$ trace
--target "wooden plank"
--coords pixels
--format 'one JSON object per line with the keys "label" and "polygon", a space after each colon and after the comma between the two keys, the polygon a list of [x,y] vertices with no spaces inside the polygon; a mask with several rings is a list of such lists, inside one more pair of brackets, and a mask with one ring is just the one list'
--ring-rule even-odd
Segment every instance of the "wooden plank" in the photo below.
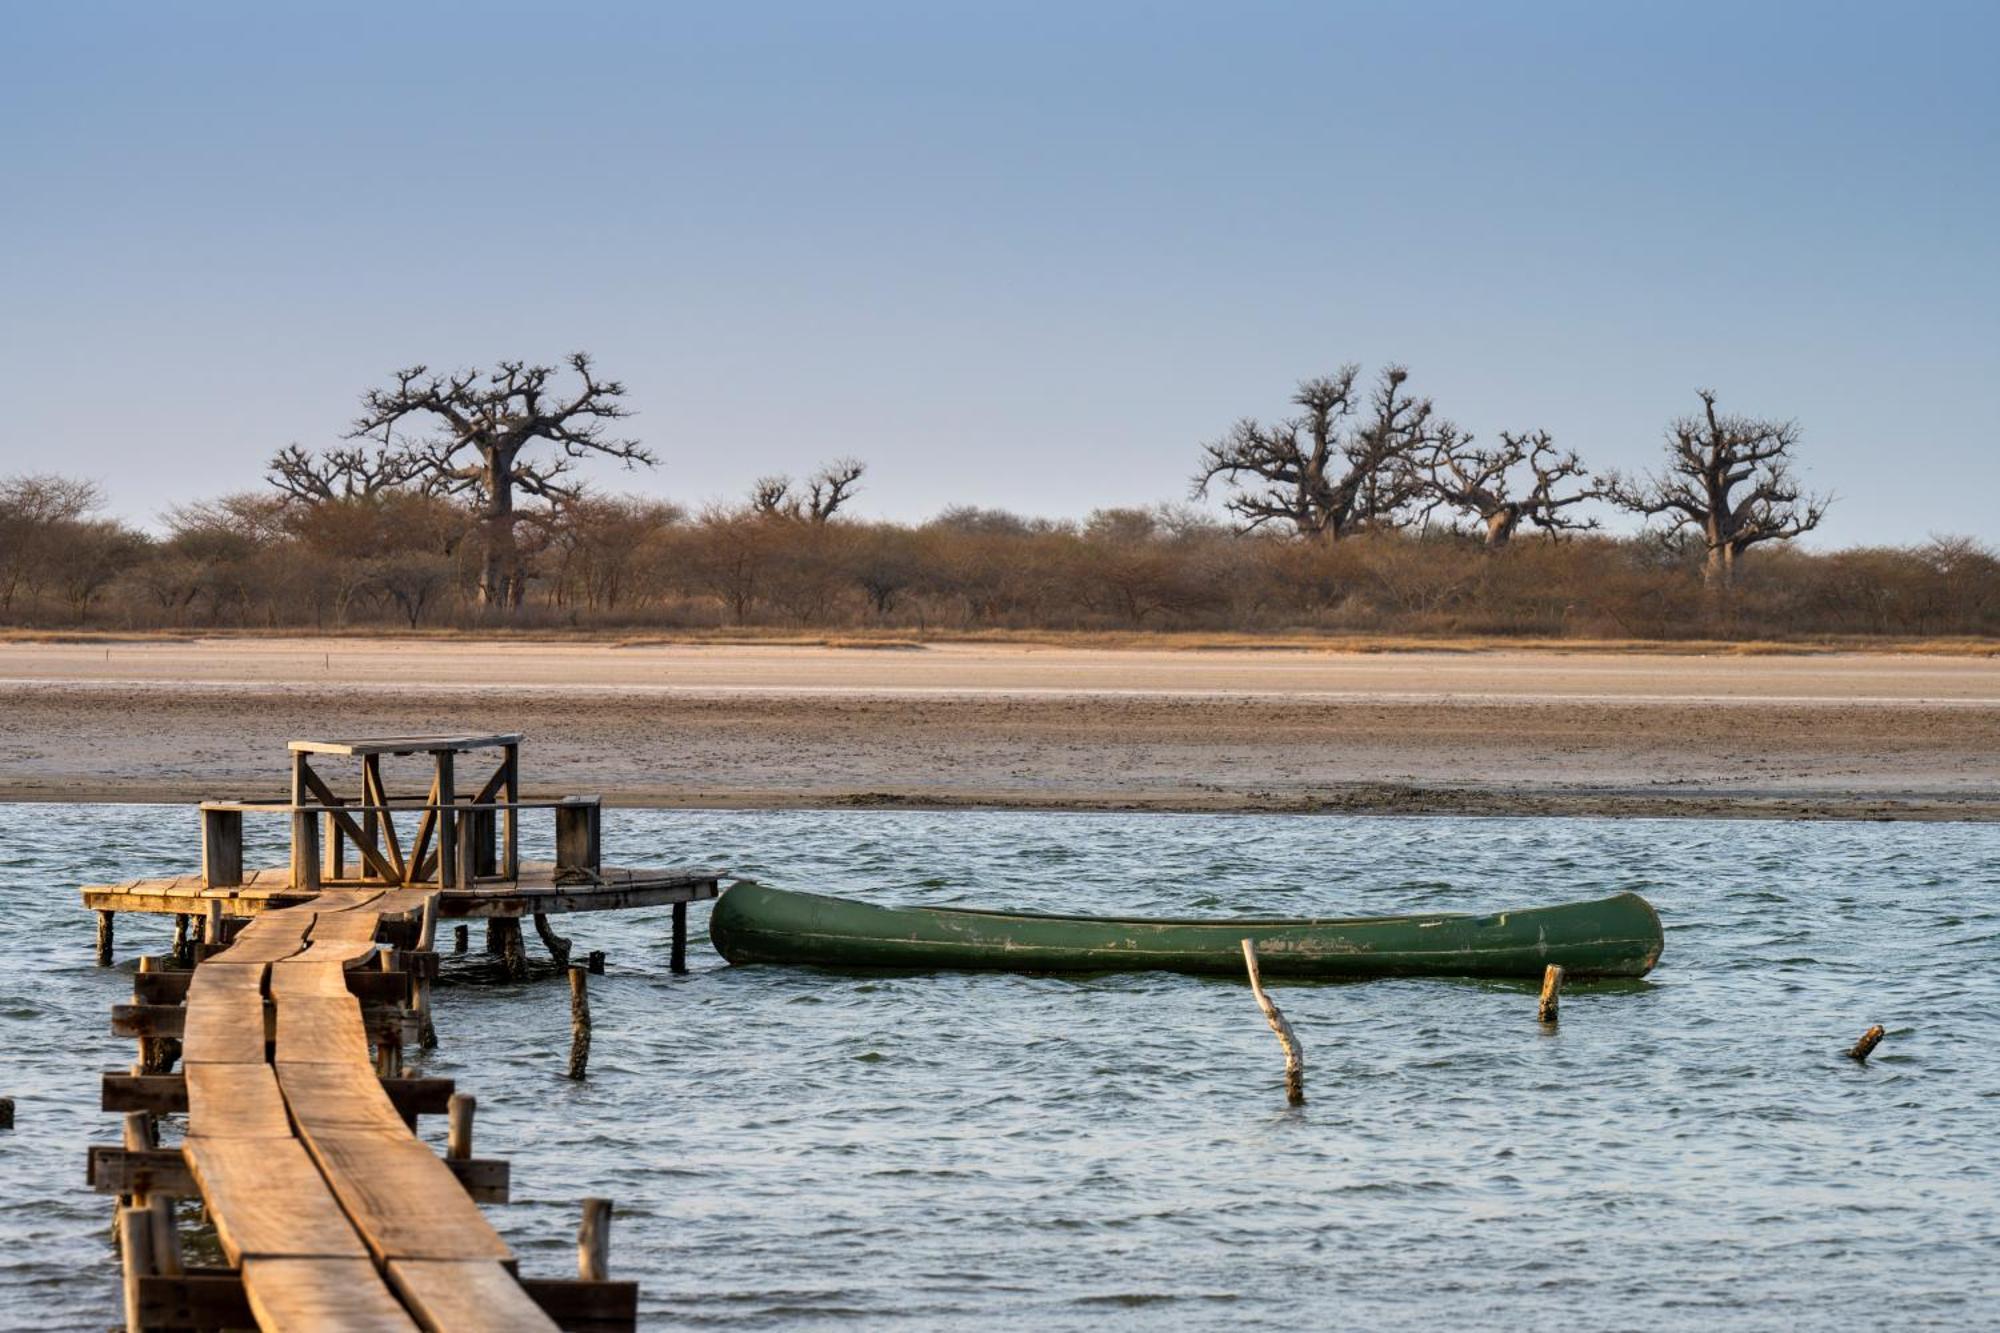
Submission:
{"label": "wooden plank", "polygon": [[233,1264],[264,1257],[320,1257],[367,1258],[367,1250],[303,1146],[293,1139],[249,1139],[196,1136],[183,1141],[182,1150],[190,1164],[225,1253]]}
{"label": "wooden plank", "polygon": [[469,1197],[479,1204],[508,1204],[511,1200],[511,1163],[505,1159],[447,1158],[442,1159]]}
{"label": "wooden plank", "polygon": [[[138,1075],[106,1070],[101,1076],[100,1108],[109,1113],[187,1114],[189,1110],[189,1074],[177,1073]],[[419,1115],[446,1115],[456,1083],[449,1077],[409,1076],[379,1079],[382,1089],[406,1124]],[[272,1067],[244,1064],[208,1064],[194,1067],[207,1075],[248,1080],[254,1085],[272,1071]],[[260,1097],[264,1094],[253,1086],[248,1095],[234,1089],[228,1094],[236,1099],[237,1119],[246,1119],[241,1109],[249,1097]],[[257,1132],[275,1131],[276,1122],[266,1117]],[[289,1119],[284,1120],[284,1133],[290,1135]],[[217,1101],[216,1105],[229,1106],[230,1101]],[[223,1136],[235,1131],[224,1129]],[[283,1114],[282,1099],[278,1110]]]}
{"label": "wooden plank", "polygon": [[185,1098],[188,1114],[187,1136],[252,1139],[261,1138],[293,1138],[293,1131],[273,1068],[266,1064],[193,1064],[185,1070]]}
{"label": "wooden plank", "polygon": [[353,996],[283,995],[277,1006],[275,1059],[279,1062],[350,1063],[366,1068],[371,1060],[361,1008]]}
{"label": "wooden plank", "polygon": [[389,1280],[424,1329],[444,1333],[525,1333],[554,1330],[559,1327],[501,1264],[489,1261],[437,1261],[403,1260],[388,1264]]}
{"label": "wooden plank", "polygon": [[[101,1075],[100,1108],[105,1112],[121,1113],[137,1111],[153,1114],[183,1113],[188,1109],[185,1079],[182,1074],[132,1074],[107,1071]],[[232,1068],[236,1066],[213,1066],[219,1068]]]}
{"label": "wooden plank", "polygon": [[637,1328],[638,1282],[612,1280],[598,1281],[522,1278],[519,1285],[567,1333],[630,1333]]}
{"label": "wooden plank", "polygon": [[366,1258],[340,1260],[281,1258],[252,1260],[242,1265],[242,1287],[259,1329],[311,1331],[337,1329],[347,1333],[385,1333],[416,1329],[416,1324]]}
{"label": "wooden plank", "polygon": [[182,1060],[184,1065],[212,1062],[262,1064],[265,1059],[267,1038],[262,987],[265,964],[225,964],[212,961],[199,967],[189,985],[184,1030]]}
{"label": "wooden plank", "polygon": [[296,1101],[290,1103],[312,1156],[377,1259],[487,1259],[511,1263],[511,1251],[458,1184],[450,1169],[427,1147],[399,1127],[395,1133],[314,1124],[311,1105]]}
{"label": "wooden plank", "polygon": [[373,873],[384,880],[395,881],[397,877],[396,871],[378,849],[371,845],[359,823],[343,807],[346,801],[333,792],[310,767],[305,767],[301,775],[305,783],[325,806],[325,813],[331,825],[337,826],[356,847],[364,862]]}
{"label": "wooden plank", "polygon": [[239,1273],[211,1269],[189,1271],[178,1276],[142,1275],[138,1276],[140,1324],[144,1329],[234,1329],[254,1326],[255,1318],[245,1297]]}
{"label": "wooden plank", "polygon": [[91,1145],[87,1150],[87,1180],[95,1192],[127,1195],[156,1193],[177,1197],[189,1197],[196,1193],[196,1185],[180,1149],[130,1148],[114,1145]]}
{"label": "wooden plank", "polygon": [[332,997],[349,996],[347,960],[338,956],[326,961],[307,961],[318,957],[314,951],[283,964],[273,969],[270,985],[272,996],[281,1006],[285,999],[310,996]]}
{"label": "wooden plank", "polygon": [[404,1119],[372,1069],[364,1065],[319,1063],[281,1063],[277,1067],[277,1084],[302,1125],[321,1131],[364,1129],[389,1134],[407,1135]]}
{"label": "wooden plank", "polygon": [[523,738],[523,733],[480,733],[370,737],[327,740],[300,739],[289,742],[290,751],[342,756],[398,755],[497,748],[508,745],[518,745]]}

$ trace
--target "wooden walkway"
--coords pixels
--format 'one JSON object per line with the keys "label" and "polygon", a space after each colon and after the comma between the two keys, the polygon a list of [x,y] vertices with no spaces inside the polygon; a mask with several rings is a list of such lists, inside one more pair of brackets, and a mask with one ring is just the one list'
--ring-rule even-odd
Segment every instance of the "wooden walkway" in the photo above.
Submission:
{"label": "wooden walkway", "polygon": [[[597,1281],[522,1283],[509,1247],[483,1216],[468,1189],[505,1200],[505,1164],[440,1158],[411,1132],[418,1110],[441,1111],[439,1080],[400,1079],[400,1048],[434,964],[435,889],[329,890],[300,905],[268,908],[187,973],[141,971],[133,1005],[114,1015],[114,1028],[141,1039],[142,1069],[131,1076],[106,1075],[105,1106],[130,1112],[124,1149],[93,1149],[91,1167],[96,1188],[128,1196],[119,1229],[127,1241],[127,1325],[140,1328],[254,1326],[274,1330],[368,1329],[519,1330],[631,1328],[636,1307],[634,1284]],[[170,1215],[153,1197],[198,1192],[230,1269],[184,1272]],[[147,1112],[185,1109],[186,1133],[177,1151],[151,1147]],[[174,1024],[159,1001],[182,989],[178,1026],[181,1075],[159,1073]]]}

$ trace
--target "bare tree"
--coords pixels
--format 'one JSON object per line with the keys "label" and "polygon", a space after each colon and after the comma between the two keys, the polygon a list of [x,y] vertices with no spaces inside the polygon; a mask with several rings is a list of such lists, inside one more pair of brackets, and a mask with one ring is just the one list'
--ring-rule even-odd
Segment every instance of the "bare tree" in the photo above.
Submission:
{"label": "bare tree", "polygon": [[804,491],[795,490],[791,477],[779,474],[759,478],[753,485],[749,498],[751,511],[764,516],[805,521],[818,525],[828,522],[859,491],[858,483],[867,466],[858,460],[845,458],[826,465],[806,481]]}
{"label": "bare tree", "polygon": [[[1574,451],[1558,452],[1546,430],[1527,433],[1501,432],[1496,449],[1477,449],[1472,436],[1459,434],[1448,426],[1441,429],[1426,462],[1429,489],[1433,500],[1478,518],[1490,549],[1504,548],[1524,521],[1555,535],[1564,530],[1591,530],[1600,526],[1598,520],[1564,512],[1603,495],[1603,486],[1590,485],[1590,475]],[[1574,489],[1564,490],[1565,483],[1574,483]]]}
{"label": "bare tree", "polygon": [[0,477],[0,615],[11,615],[17,597],[25,589],[31,602],[61,563],[55,557],[59,534],[102,506],[102,492],[95,482],[50,474]]}
{"label": "bare tree", "polygon": [[[610,436],[610,423],[629,416],[622,382],[598,379],[587,354],[578,352],[564,362],[581,383],[567,394],[557,390],[558,368],[506,360],[489,375],[476,369],[435,376],[422,364],[397,372],[394,387],[369,391],[348,438],[377,440],[383,459],[396,458],[395,470],[413,467],[410,477],[432,493],[471,496],[477,505],[484,550],[478,589],[481,604],[488,608],[519,606],[525,584],[515,532],[517,491],[554,503],[578,495],[578,486],[563,480],[578,459],[597,455],[652,466],[656,457],[635,440]],[[432,432],[414,441],[403,438],[398,428],[414,417]],[[554,457],[528,455],[538,443],[556,447]]]}
{"label": "bare tree", "polygon": [[1387,366],[1365,404],[1357,402],[1355,383],[1360,367],[1348,364],[1334,375],[1302,380],[1293,399],[1303,414],[1268,426],[1251,419],[1240,420],[1224,438],[1204,446],[1191,494],[1201,497],[1219,477],[1234,489],[1224,505],[1247,531],[1271,522],[1289,522],[1300,535],[1336,539],[1359,526],[1396,523],[1420,497],[1423,479],[1417,463],[1423,451],[1436,442],[1439,429],[1430,400],[1413,398],[1402,390],[1409,373],[1402,366]]}
{"label": "bare tree", "polygon": [[267,466],[267,481],[290,498],[308,503],[369,498],[404,486],[425,474],[424,460],[412,450],[397,448],[331,448],[315,456],[294,442],[275,454]]}
{"label": "bare tree", "polygon": [[1832,497],[1805,493],[1790,474],[1791,454],[1800,436],[1797,424],[1718,413],[1713,391],[1699,390],[1704,412],[1679,418],[1670,424],[1666,442],[1668,461],[1665,473],[1636,478],[1610,476],[1605,493],[1621,506],[1647,516],[1669,515],[1672,529],[1688,528],[1698,532],[1706,547],[1704,579],[1710,586],[1727,587],[1744,552],[1757,543],[1793,538],[1820,525]]}

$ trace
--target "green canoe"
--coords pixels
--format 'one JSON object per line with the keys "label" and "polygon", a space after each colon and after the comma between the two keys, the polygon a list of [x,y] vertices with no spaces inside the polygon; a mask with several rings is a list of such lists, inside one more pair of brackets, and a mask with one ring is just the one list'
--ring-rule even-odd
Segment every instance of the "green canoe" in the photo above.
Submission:
{"label": "green canoe", "polygon": [[1626,892],[1606,899],[1482,916],[1442,913],[1370,918],[1246,919],[1119,919],[929,907],[886,908],[842,898],[781,890],[744,880],[725,891],[713,910],[708,931],[716,948],[731,964],[784,963],[858,968],[991,969],[1027,972],[1089,972],[1157,969],[1196,973],[1241,974],[1243,938],[1254,940],[1265,975],[1326,978],[1414,975],[1540,978],[1547,964],[1560,964],[1571,977],[1640,977],[1654,967],[1664,943],[1658,914],[1642,897]]}

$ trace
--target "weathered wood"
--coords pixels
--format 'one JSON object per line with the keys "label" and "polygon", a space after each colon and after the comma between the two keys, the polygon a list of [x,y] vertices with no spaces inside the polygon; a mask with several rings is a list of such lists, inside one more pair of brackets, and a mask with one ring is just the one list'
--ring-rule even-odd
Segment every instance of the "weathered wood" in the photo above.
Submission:
{"label": "weathered wood", "polygon": [[1864,1063],[1886,1034],[1882,1025],[1872,1025],[1847,1052],[1848,1057],[1858,1062]]}
{"label": "weathered wood", "polygon": [[359,1005],[351,996],[285,995],[277,1005],[276,1058],[281,1064],[298,1062],[370,1065],[367,1031]]}
{"label": "weathered wood", "polygon": [[586,1076],[591,1044],[591,1021],[587,992],[587,970],[579,965],[567,968],[571,1000],[572,1045],[568,1063],[567,1077],[573,1080],[583,1080]]}
{"label": "weathered wood", "polygon": [[556,933],[550,924],[547,913],[533,913],[533,922],[538,935],[559,967],[568,967],[572,947],[570,941]]}
{"label": "weathered wood", "polygon": [[121,1207],[117,1216],[117,1228],[123,1264],[123,1301],[126,1324],[129,1333],[143,1333],[144,1327],[141,1297],[141,1280],[154,1274],[153,1240],[152,1223],[148,1210],[131,1206]]}
{"label": "weathered wood", "polygon": [[388,1264],[389,1280],[425,1330],[553,1330],[559,1327],[502,1265],[489,1261],[441,1261],[403,1260]]}
{"label": "weathered wood", "polygon": [[188,1113],[187,1136],[251,1139],[291,1139],[292,1129],[272,1067],[261,1062],[240,1064],[198,1063],[187,1066],[182,1096]]}
{"label": "weathered wood", "polygon": [[435,751],[437,782],[437,800],[440,808],[437,827],[438,867],[438,883],[440,888],[450,888],[459,883],[453,852],[457,845],[457,822],[454,765],[454,752],[447,750]]}
{"label": "weathered wood", "polygon": [[12,1131],[15,1126],[15,1100],[11,1097],[0,1097],[0,1131]]}
{"label": "weathered wood", "polygon": [[379,832],[382,850],[395,872],[393,882],[402,883],[409,879],[408,868],[400,843],[391,810],[387,809],[388,799],[381,775],[381,755],[366,755],[363,760],[363,785],[364,801],[371,805],[385,808],[368,810],[369,827]]}
{"label": "weathered wood", "polygon": [[496,917],[491,919],[489,930],[489,941],[497,940],[504,973],[511,980],[524,980],[528,974],[528,964],[519,917]]}
{"label": "weathered wood", "polygon": [[564,871],[598,872],[601,867],[601,800],[594,796],[564,797],[555,808],[556,863],[559,882]]}
{"label": "weathered wood", "polygon": [[136,1148],[113,1145],[90,1145],[87,1149],[87,1180],[93,1192],[129,1196],[149,1196],[188,1197],[197,1193],[197,1186],[180,1149]]}
{"label": "weathered wood", "polygon": [[[303,889],[316,890],[321,887],[321,856],[319,842],[319,823],[311,809],[298,808],[291,815],[292,834],[291,863],[292,884]],[[294,751],[292,755],[292,775],[290,802],[295,807],[304,807],[309,793],[308,775],[311,771],[306,752]]]}
{"label": "weathered wood", "polygon": [[405,1133],[406,1119],[382,1081],[365,1066],[351,1063],[281,1063],[277,1067],[277,1082],[289,1107],[295,1108],[295,1114],[307,1115],[316,1127],[378,1131],[391,1136]]}
{"label": "weathered wood", "polygon": [[502,814],[502,840],[499,871],[505,878],[516,878],[520,870],[519,847],[519,811],[514,808],[520,798],[519,767],[519,746],[517,741],[503,746],[503,760],[504,780],[502,792],[508,807]]}
{"label": "weathered wood", "polygon": [[370,873],[389,882],[400,882],[401,877],[397,868],[372,842],[363,826],[343,807],[345,803],[309,766],[303,770],[303,780],[310,793],[328,807],[324,812],[328,831],[329,866],[333,878],[343,878],[340,856],[341,834],[354,845]]}
{"label": "weathered wood", "polygon": [[374,737],[330,740],[296,739],[287,743],[290,752],[352,757],[381,756],[405,756],[445,751],[460,752],[481,749],[498,749],[518,745],[523,738],[522,733],[481,733],[477,734],[431,734],[390,737]]}
{"label": "weathered wood", "polygon": [[190,1270],[178,1276],[151,1275],[139,1279],[140,1327],[148,1330],[227,1329],[255,1327],[255,1317],[244,1294],[241,1276],[230,1270]]}
{"label": "weathered wood", "polygon": [[202,942],[211,946],[220,946],[225,943],[223,933],[223,906],[220,900],[211,899],[204,904],[204,928]]}
{"label": "weathered wood", "polygon": [[98,966],[111,966],[114,961],[115,912],[100,909],[96,914],[96,962]]}
{"label": "weathered wood", "polygon": [[294,1098],[289,1101],[312,1156],[371,1251],[381,1261],[404,1258],[512,1260],[510,1250],[458,1184],[450,1169],[429,1148],[400,1131],[395,1134],[324,1124],[310,1103]]}
{"label": "weathered wood", "polygon": [[156,1275],[177,1276],[184,1271],[172,1198],[162,1193],[154,1193],[148,1203],[152,1234],[153,1267]]}
{"label": "weathered wood", "polygon": [[365,1333],[398,1333],[418,1327],[368,1259],[260,1258],[242,1264],[242,1284],[246,1299],[260,1328],[290,1330],[356,1330]]}
{"label": "weathered wood", "polygon": [[462,956],[468,952],[469,942],[469,926],[460,924],[454,927],[454,954]]}
{"label": "weathered wood", "polygon": [[471,1094],[454,1092],[449,1099],[448,1116],[447,1158],[451,1160],[470,1160],[473,1151],[476,1098]]}
{"label": "weathered wood", "polygon": [[456,1159],[446,1158],[444,1163],[470,1198],[480,1204],[505,1204],[510,1202],[510,1163],[503,1159]]}
{"label": "weathered wood", "polygon": [[687,903],[677,901],[672,907],[672,928],[670,954],[670,973],[678,975],[687,973],[686,956],[688,931],[687,916]]}
{"label": "weathered wood", "polygon": [[1304,1086],[1305,1065],[1302,1048],[1289,1022],[1263,989],[1255,946],[1252,940],[1245,938],[1242,945],[1249,981],[1255,998],[1269,1025],[1278,1038],[1286,1058],[1286,1093],[1291,1105],[1300,1105],[1305,1101]]}
{"label": "weathered wood", "polygon": [[612,1201],[602,1198],[587,1198],[582,1201],[582,1215],[578,1235],[578,1264],[580,1281],[601,1282],[608,1279],[610,1231],[613,1209]]}
{"label": "weathered wood", "polygon": [[182,1146],[226,1256],[236,1265],[255,1257],[368,1257],[366,1248],[304,1147],[294,1139],[203,1137],[189,1137]]}
{"label": "weathered wood", "polygon": [[1545,970],[1538,1005],[1538,1021],[1547,1024],[1558,1023],[1560,995],[1565,973],[1564,968],[1558,965],[1549,965]]}
{"label": "weathered wood", "polygon": [[174,915],[174,934],[171,949],[173,959],[177,966],[185,968],[192,966],[192,941],[190,935],[191,914],[177,911]]}
{"label": "weathered wood", "polygon": [[205,805],[202,809],[202,880],[207,887],[223,888],[240,886],[243,880],[243,814],[240,810],[212,808]]}
{"label": "weathered wood", "polygon": [[263,1063],[267,1044],[265,1006],[261,990],[265,964],[227,964],[212,962],[199,966],[188,992],[182,1066],[200,1063]]}
{"label": "weathered wood", "polygon": [[637,1328],[638,1283],[622,1281],[587,1282],[578,1280],[525,1278],[518,1279],[522,1288],[565,1333],[630,1333]]}
{"label": "weathered wood", "polygon": [[600,950],[592,950],[587,956],[587,970],[594,975],[601,975],[605,972],[606,954]]}

